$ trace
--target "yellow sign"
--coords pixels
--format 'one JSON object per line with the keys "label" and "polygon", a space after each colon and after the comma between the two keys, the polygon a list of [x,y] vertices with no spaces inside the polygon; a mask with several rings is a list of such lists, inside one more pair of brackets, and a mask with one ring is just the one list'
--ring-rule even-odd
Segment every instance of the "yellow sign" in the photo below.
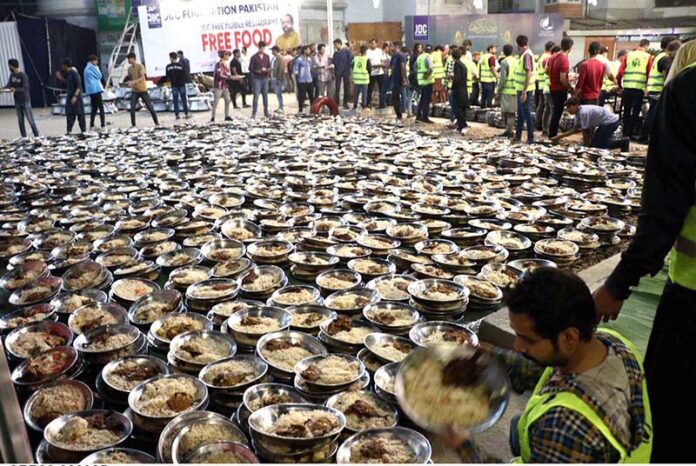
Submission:
{"label": "yellow sign", "polygon": [[469,26],[469,34],[493,34],[497,33],[497,25],[493,22],[487,19],[483,18],[472,22]]}

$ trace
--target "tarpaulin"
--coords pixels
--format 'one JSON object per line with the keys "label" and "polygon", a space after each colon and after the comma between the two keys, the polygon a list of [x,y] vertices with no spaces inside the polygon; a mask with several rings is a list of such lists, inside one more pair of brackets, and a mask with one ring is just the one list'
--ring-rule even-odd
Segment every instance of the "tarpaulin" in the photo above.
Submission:
{"label": "tarpaulin", "polygon": [[45,106],[55,102],[55,93],[48,90],[44,86],[60,87],[60,83],[55,80],[55,72],[61,69],[63,58],[71,58],[75,66],[81,74],[89,55],[97,53],[95,31],[70,24],[63,20],[39,18],[16,14],[15,18],[20,38],[25,68],[30,80],[32,106]]}

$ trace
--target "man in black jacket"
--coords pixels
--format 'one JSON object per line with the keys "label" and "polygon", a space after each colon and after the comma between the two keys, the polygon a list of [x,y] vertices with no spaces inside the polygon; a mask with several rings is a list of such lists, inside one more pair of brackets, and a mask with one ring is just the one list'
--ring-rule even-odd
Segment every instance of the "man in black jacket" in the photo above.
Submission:
{"label": "man in black jacket", "polygon": [[170,62],[166,67],[166,76],[170,82],[175,114],[175,119],[180,119],[179,112],[179,99],[181,99],[185,118],[189,119],[189,107],[187,101],[186,85],[187,79],[186,67],[181,63],[177,53],[172,52],[169,54],[170,58]]}
{"label": "man in black jacket", "polygon": [[624,301],[630,295],[630,287],[637,285],[643,275],[654,275],[663,268],[665,256],[670,252],[669,276],[656,313],[644,363],[653,417],[654,441],[651,462],[666,463],[693,462],[695,457],[690,445],[693,431],[677,421],[696,418],[696,404],[691,401],[696,380],[696,271],[696,131],[696,66],[689,57],[696,56],[696,41],[682,47],[678,53],[658,104],[646,162],[641,209],[636,234],[621,260],[603,286],[596,291],[594,296],[598,317],[606,321],[616,319]]}
{"label": "man in black jacket", "polygon": [[65,58],[62,62],[63,76],[65,80],[66,88],[66,98],[65,109],[67,121],[67,133],[70,134],[77,118],[80,129],[82,135],[86,130],[85,110],[84,112],[82,82],[80,74],[74,66],[71,59]]}
{"label": "man in black jacket", "polygon": [[337,39],[333,41],[335,50],[332,59],[332,63],[334,67],[335,81],[335,91],[334,100],[338,106],[340,103],[340,94],[341,82],[343,82],[343,107],[348,110],[348,98],[350,83],[351,66],[353,59],[353,55],[348,47],[343,47],[343,43],[341,39]]}
{"label": "man in black jacket", "polygon": [[460,59],[462,55],[461,49],[455,47],[451,52],[454,62],[452,86],[451,91],[457,104],[455,107],[457,122],[457,130],[463,134],[467,133],[469,129],[466,120],[466,110],[468,107],[468,97],[467,82],[469,78],[467,73],[467,69]]}

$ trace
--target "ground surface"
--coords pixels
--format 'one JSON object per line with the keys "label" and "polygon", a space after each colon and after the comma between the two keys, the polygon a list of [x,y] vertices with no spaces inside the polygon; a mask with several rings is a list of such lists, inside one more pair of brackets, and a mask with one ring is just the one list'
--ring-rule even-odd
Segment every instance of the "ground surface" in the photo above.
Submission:
{"label": "ground surface", "polygon": [[[653,315],[645,309],[654,305],[655,296],[659,296],[659,282],[647,284],[650,288],[646,295],[635,293],[622,317],[616,325],[630,337],[632,328],[640,327],[641,335],[637,343],[643,350]],[[511,417],[521,412],[527,400],[526,396],[513,395],[510,400],[510,404],[503,418],[489,430],[475,438],[476,442],[490,454],[506,461],[512,457],[508,445],[509,426]],[[50,115],[50,109],[35,109],[34,112],[41,135],[54,136],[65,134],[65,117]],[[2,108],[0,112],[0,139],[13,139],[19,135],[14,108]],[[460,461],[456,453],[448,448],[438,439],[431,438],[434,449],[433,460],[438,463],[449,462],[456,463]],[[479,123],[470,123],[471,130],[465,137],[473,139],[489,139],[498,135],[502,130]],[[127,112],[122,111],[115,115],[107,115],[108,128],[126,128],[130,126],[130,118]],[[295,114],[298,108],[293,95],[285,94],[286,112]],[[448,134],[455,134],[446,128],[447,119],[435,118],[437,124],[427,127]],[[138,125],[147,126],[154,125],[148,113],[141,111],[137,115]],[[192,113],[192,122],[201,123],[207,122],[210,118],[210,112]],[[173,113],[158,113],[161,124],[168,126],[175,123]],[[251,115],[250,109],[231,110],[232,119],[247,118]],[[592,263],[620,252],[618,248],[612,248]],[[371,116],[381,116],[385,118],[393,118],[393,114],[389,111],[384,113],[368,112]],[[271,111],[277,107],[275,96],[269,96]],[[632,151],[645,152],[645,146],[633,145]],[[224,116],[221,104],[216,115],[219,122]],[[412,119],[406,119],[404,123],[408,125],[418,124]],[[568,142],[579,142],[580,137],[570,138]],[[582,269],[594,264],[582,264]],[[542,139],[539,133],[537,138]]]}

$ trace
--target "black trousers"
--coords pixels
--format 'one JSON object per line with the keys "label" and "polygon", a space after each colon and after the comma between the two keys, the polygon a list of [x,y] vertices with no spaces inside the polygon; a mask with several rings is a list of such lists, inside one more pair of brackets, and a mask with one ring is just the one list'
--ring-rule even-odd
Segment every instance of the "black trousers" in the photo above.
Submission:
{"label": "black trousers", "polygon": [[74,126],[75,121],[77,120],[81,131],[83,134],[86,130],[86,125],[84,107],[82,99],[82,95],[76,99],[75,105],[71,105],[69,97],[66,103],[66,107],[67,129],[67,133],[71,133]]}
{"label": "black trousers", "polygon": [[495,89],[496,83],[480,83],[481,89],[481,109],[488,108],[492,108],[493,98],[495,93]]}
{"label": "black trousers", "polygon": [[649,110],[643,122],[641,129],[639,138],[641,142],[647,142],[649,138],[652,129],[659,100],[660,94],[659,92],[651,92],[648,94],[649,106]]}
{"label": "black trousers", "polygon": [[469,101],[470,105],[476,106],[479,105],[480,87],[480,86],[478,82],[474,82],[472,86],[472,91],[470,96],[469,97]]}
{"label": "black trousers", "polygon": [[[373,92],[375,85],[379,88],[379,94],[381,97],[382,89],[384,85],[384,75],[377,75],[375,76],[370,76],[368,87],[367,96],[367,103],[368,107],[371,107],[372,97]],[[380,98],[380,108],[384,108],[382,103]]]}
{"label": "black trousers", "polygon": [[598,101],[598,105],[600,106],[604,106],[605,102],[606,102],[607,92],[606,90],[602,90],[601,89],[600,94]]}
{"label": "black trousers", "polygon": [[246,92],[246,88],[243,86],[239,87],[235,86],[230,86],[230,94],[232,103],[234,108],[238,108],[236,101],[236,95],[241,94],[242,103],[243,107],[247,105],[246,98],[247,93]]}
{"label": "black trousers", "polygon": [[395,112],[397,119],[401,119],[402,117],[401,103],[402,83],[393,83],[391,90],[391,102]]}
{"label": "black trousers", "polygon": [[153,120],[156,125],[159,125],[158,119],[150,98],[148,92],[141,92],[131,91],[130,107],[131,125],[134,126],[136,125],[136,107],[139,99],[142,99],[143,103],[149,111]]}
{"label": "black trousers", "polygon": [[665,287],[657,309],[644,361],[653,421],[654,436],[651,463],[693,463],[696,459],[696,454],[689,446],[693,439],[693,430],[688,423],[696,417],[696,403],[692,402],[693,392],[696,381],[696,351],[693,346],[696,339],[696,292],[668,281]]}
{"label": "black trousers", "polygon": [[551,116],[549,124],[549,137],[553,137],[558,134],[559,124],[563,113],[564,105],[568,95],[567,91],[551,91],[550,94],[552,101],[552,109]]}
{"label": "black trousers", "polygon": [[90,94],[91,109],[90,116],[90,128],[94,128],[94,122],[98,110],[100,117],[100,124],[101,128],[105,128],[105,115],[104,106],[101,93],[94,94]]}
{"label": "black trousers", "polygon": [[581,102],[580,100],[581,105],[599,105],[599,99],[581,99]]}
{"label": "black trousers", "polygon": [[309,100],[310,106],[312,102],[313,85],[310,81],[309,83],[297,83],[298,91],[298,103],[299,111],[302,112],[304,108],[305,100]]}
{"label": "black trousers", "polygon": [[348,106],[349,91],[350,81],[350,77],[349,73],[344,75],[335,75],[335,90],[334,99],[337,105],[341,104],[340,103],[340,95],[341,81],[343,84],[343,103],[344,107]]}
{"label": "black trousers", "polygon": [[644,92],[639,89],[624,89],[622,92],[623,120],[623,135],[626,137],[633,137],[639,119],[643,101]]}

